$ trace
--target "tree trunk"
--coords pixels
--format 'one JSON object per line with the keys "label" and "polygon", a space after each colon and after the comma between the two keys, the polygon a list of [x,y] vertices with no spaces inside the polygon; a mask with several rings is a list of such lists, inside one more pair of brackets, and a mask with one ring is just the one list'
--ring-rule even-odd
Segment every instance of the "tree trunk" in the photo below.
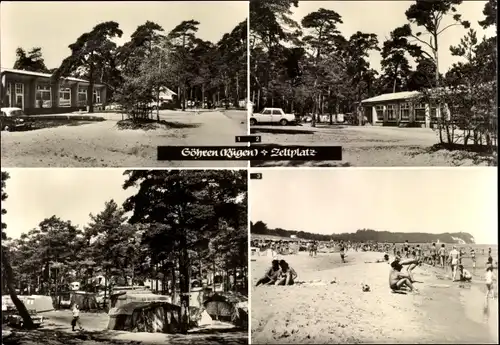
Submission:
{"label": "tree trunk", "polygon": [[15,290],[14,281],[14,277],[12,267],[10,261],[9,253],[8,248],[2,247],[3,256],[2,259],[2,265],[4,268],[5,277],[3,277],[7,286],[10,297],[17,310],[19,314],[23,320],[24,327],[28,329],[34,329],[35,326],[27,309],[23,302],[18,298]]}
{"label": "tree trunk", "polygon": [[236,101],[235,99],[236,104],[235,104],[238,108],[239,106],[239,98],[240,100],[239,91],[239,74],[237,71],[236,76]]}
{"label": "tree trunk", "polygon": [[[89,84],[87,92],[87,102],[89,109],[88,108],[88,113],[93,113],[94,111],[94,102],[93,98],[94,90],[94,82],[93,78],[94,74],[94,66],[90,64],[89,73]],[[54,95],[54,97],[59,97],[59,95]]]}
{"label": "tree trunk", "polygon": [[105,277],[104,275],[105,280],[104,285],[104,296],[103,309],[106,310],[107,310],[107,299],[108,281],[108,271],[106,268],[105,273]]}
{"label": "tree trunk", "polygon": [[181,238],[181,248],[180,263],[179,267],[180,271],[180,292],[181,296],[180,300],[181,304],[180,327],[180,334],[187,334],[188,330],[189,322],[189,259],[187,245],[187,240],[184,234]]}
{"label": "tree trunk", "polygon": [[203,83],[201,87],[202,89],[202,99],[201,103],[202,101],[202,107],[200,108],[204,109],[205,107],[205,86]]}

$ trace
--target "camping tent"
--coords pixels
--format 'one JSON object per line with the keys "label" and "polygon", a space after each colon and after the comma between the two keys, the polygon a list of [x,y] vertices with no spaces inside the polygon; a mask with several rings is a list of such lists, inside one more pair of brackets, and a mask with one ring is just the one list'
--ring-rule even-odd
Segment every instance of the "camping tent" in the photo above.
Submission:
{"label": "camping tent", "polygon": [[212,319],[230,322],[239,327],[246,328],[248,327],[248,299],[246,296],[236,293],[231,293],[216,293],[205,300],[204,305],[206,311]]}
{"label": "camping tent", "polygon": [[169,296],[153,294],[148,290],[140,291],[142,290],[136,291],[133,290],[129,291],[121,291],[111,294],[111,307],[114,308],[133,302],[165,302],[172,303],[171,297]]}
{"label": "camping tent", "polygon": [[132,302],[110,309],[109,314],[109,318],[108,329],[113,330],[122,330],[134,332],[148,332],[153,333],[157,332],[170,333],[177,333],[179,326],[180,307],[166,302]]}
{"label": "camping tent", "polygon": [[54,305],[59,308],[68,308],[76,303],[78,305],[80,310],[84,311],[95,310],[99,309],[95,294],[87,292],[81,291],[68,291],[66,292],[62,292],[53,298],[54,300]]}

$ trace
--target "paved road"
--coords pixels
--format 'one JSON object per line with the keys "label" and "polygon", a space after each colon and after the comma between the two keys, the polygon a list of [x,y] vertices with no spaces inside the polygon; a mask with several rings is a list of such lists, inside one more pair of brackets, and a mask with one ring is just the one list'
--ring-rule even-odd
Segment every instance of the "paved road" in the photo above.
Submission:
{"label": "paved road", "polygon": [[2,167],[246,167],[248,162],[234,161],[156,161],[156,146],[177,145],[181,146],[214,145],[235,145],[235,135],[246,135],[247,127],[242,114],[228,116],[221,112],[203,112],[197,115],[191,112],[162,110],[160,114],[161,119],[168,122],[171,128],[160,128],[148,131],[136,130],[119,130],[116,125],[122,117],[119,113],[97,113],[93,115],[105,117],[107,121],[91,123],[79,126],[66,126],[22,132],[2,132],[1,141]]}

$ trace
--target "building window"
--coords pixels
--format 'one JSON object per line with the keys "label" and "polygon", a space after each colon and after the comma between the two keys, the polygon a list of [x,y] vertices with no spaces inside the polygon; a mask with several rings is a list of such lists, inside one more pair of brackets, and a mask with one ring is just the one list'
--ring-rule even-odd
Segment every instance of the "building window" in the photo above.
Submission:
{"label": "building window", "polygon": [[395,106],[391,104],[387,105],[387,120],[390,121],[396,121],[396,115]]}
{"label": "building window", "polygon": [[71,105],[71,89],[69,88],[60,88],[59,97],[59,106],[62,107],[70,107]]}
{"label": "building window", "polygon": [[376,114],[377,118],[377,121],[383,121],[384,119],[384,107],[381,105],[379,105],[375,107]]}
{"label": "building window", "polygon": [[36,107],[39,108],[49,108],[52,106],[51,95],[51,87],[49,86],[43,86],[37,85],[36,90]]}
{"label": "building window", "polygon": [[426,109],[425,104],[421,103],[419,103],[415,105],[415,121],[425,121],[426,115]]}
{"label": "building window", "polygon": [[18,107],[24,109],[24,84],[20,83],[16,83],[15,86],[15,107]]}
{"label": "building window", "polygon": [[78,90],[78,106],[81,107],[86,106],[87,104],[87,88],[81,87],[79,87]]}
{"label": "building window", "polygon": [[403,121],[409,121],[410,117],[410,103],[402,103],[400,106],[400,119]]}
{"label": "building window", "polygon": [[101,95],[100,90],[94,90],[93,95],[93,103],[96,104],[100,104],[101,102]]}

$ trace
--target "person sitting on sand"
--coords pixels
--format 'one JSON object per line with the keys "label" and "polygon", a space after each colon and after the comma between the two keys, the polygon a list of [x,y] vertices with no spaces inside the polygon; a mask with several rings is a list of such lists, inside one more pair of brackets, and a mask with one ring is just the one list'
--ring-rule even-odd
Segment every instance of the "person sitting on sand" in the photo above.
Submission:
{"label": "person sitting on sand", "polygon": [[267,284],[265,285],[274,284],[277,280],[279,276],[280,270],[280,268],[279,261],[277,260],[272,260],[272,265],[267,271],[264,277],[263,277],[257,281],[256,286],[262,285]]}
{"label": "person sitting on sand", "polygon": [[397,257],[391,264],[391,269],[389,277],[389,284],[390,288],[393,292],[400,291],[405,287],[409,288],[413,292],[418,292],[413,286],[408,276],[400,272],[403,266]]}
{"label": "person sitting on sand", "polygon": [[472,280],[472,276],[470,272],[468,270],[464,269],[463,265],[460,264],[459,267],[460,281],[466,282],[470,282]]}
{"label": "person sitting on sand", "polygon": [[385,253],[383,259],[378,259],[374,262],[369,261],[365,261],[365,263],[389,263],[389,254]]}
{"label": "person sitting on sand", "polygon": [[279,264],[281,269],[280,271],[280,275],[278,279],[275,284],[276,285],[293,285],[297,277],[297,274],[293,268],[289,266],[289,264],[284,260],[280,260]]}

